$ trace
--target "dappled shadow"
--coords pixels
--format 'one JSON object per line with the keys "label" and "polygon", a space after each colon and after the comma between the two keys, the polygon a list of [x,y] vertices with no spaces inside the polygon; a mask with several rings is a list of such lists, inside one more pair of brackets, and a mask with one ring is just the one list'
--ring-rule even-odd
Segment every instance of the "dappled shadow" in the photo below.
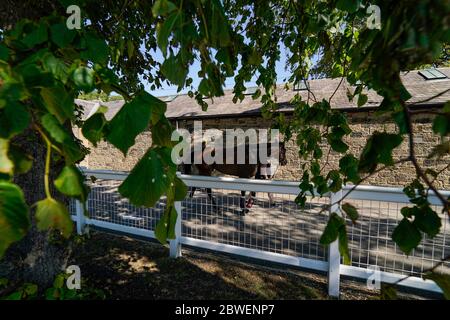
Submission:
{"label": "dappled shadow", "polygon": [[193,198],[188,198],[183,201],[183,226],[182,235],[190,237],[250,248],[321,260],[325,259],[326,253],[325,248],[319,244],[318,240],[328,218],[327,211],[319,212],[327,204],[316,199],[309,203],[306,209],[300,210],[293,200],[293,196],[274,194],[274,201],[270,202],[266,193],[256,193],[254,204],[248,213],[243,216],[239,204],[241,193],[222,190],[213,190],[215,203],[211,202],[204,192],[197,192]]}
{"label": "dappled shadow", "polygon": [[[239,206],[240,192],[213,188],[214,203],[207,197],[206,190],[200,190],[191,198],[186,198],[182,203],[182,235],[188,237],[260,250],[319,260],[326,260],[326,249],[318,241],[327,223],[329,199],[325,198],[308,199],[306,209],[300,209],[294,201],[295,196],[274,194],[274,201],[270,202],[267,193],[256,193],[255,202],[249,213],[243,216]],[[398,249],[392,239],[392,233],[401,218],[400,209],[405,204],[362,200],[347,200],[358,208],[360,216],[357,223],[353,225],[348,220],[348,230],[350,253],[352,265],[365,268],[371,265],[377,265],[384,271],[407,274],[417,275],[450,253],[450,230],[447,226],[447,219],[442,215],[442,232],[433,239],[426,239],[407,257]],[[136,208],[117,193],[118,181],[97,181],[89,197],[88,206],[91,218],[104,221],[153,231],[165,207],[165,198],[160,199],[154,208]],[[450,263],[446,263],[440,271],[449,272]]]}
{"label": "dappled shadow", "polygon": [[[392,240],[392,234],[399,222],[403,217],[400,212],[401,208],[408,205],[407,203],[382,202],[378,201],[355,200],[347,200],[357,207],[360,213],[357,223],[353,225],[350,221],[347,222],[349,238],[350,255],[352,263],[355,266],[366,268],[368,266],[379,266],[382,271],[419,276],[423,271],[432,267],[441,259],[450,254],[450,231],[448,228],[448,219],[445,214],[442,214],[440,208],[436,207],[434,208],[441,218],[442,227],[440,233],[433,238],[431,238],[424,234],[421,243],[407,256],[402,252]],[[450,274],[450,262],[446,261],[438,270]]]}
{"label": "dappled shadow", "polygon": [[255,269],[254,267],[221,262],[215,259],[189,258],[172,259],[168,258],[168,249],[162,246],[121,236],[110,235],[94,231],[90,240],[75,247],[71,263],[79,265],[84,279],[91,287],[102,289],[109,298],[120,299],[271,299],[321,299],[326,297],[327,288],[325,282],[316,282],[293,275]]}

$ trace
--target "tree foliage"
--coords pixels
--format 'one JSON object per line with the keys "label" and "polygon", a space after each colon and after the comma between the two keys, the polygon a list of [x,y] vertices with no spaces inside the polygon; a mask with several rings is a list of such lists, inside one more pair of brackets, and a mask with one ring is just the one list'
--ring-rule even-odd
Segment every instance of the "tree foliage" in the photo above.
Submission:
{"label": "tree foliage", "polygon": [[[431,192],[442,201],[443,212],[449,214],[449,200],[437,191],[434,182],[438,174],[425,171],[416,158],[410,96],[400,80],[400,72],[445,60],[450,38],[449,22],[450,4],[446,1],[427,0],[407,1],[375,1],[349,0],[308,1],[188,0],[124,1],[62,0],[53,7],[54,13],[33,21],[24,19],[12,26],[4,25],[0,48],[0,255],[10,243],[23,237],[28,227],[27,210],[19,187],[12,182],[13,176],[32,169],[31,159],[14,145],[13,138],[30,126],[38,131],[47,147],[47,162],[44,179],[47,197],[37,203],[39,226],[58,229],[68,237],[70,228],[67,210],[51,196],[49,173],[51,157],[62,157],[67,165],[54,182],[56,188],[66,195],[83,200],[88,194],[82,176],[75,165],[86,155],[66,124],[81,123],[84,136],[94,144],[104,139],[126,154],[140,132],[150,127],[155,136],[152,145],[118,190],[136,205],[152,206],[163,195],[167,196],[167,208],[155,232],[162,243],[173,235],[174,201],[185,194],[185,185],[175,177],[175,168],[168,158],[172,145],[164,134],[169,132],[164,103],[143,90],[142,80],[148,81],[154,90],[165,82],[190,90],[188,94],[207,110],[204,98],[222,96],[226,78],[234,77],[234,102],[242,100],[247,82],[254,78],[261,89],[255,97],[261,100],[264,116],[272,118],[288,139],[295,134],[300,158],[305,160],[297,203],[304,206],[308,192],[323,194],[338,190],[347,182],[358,184],[379,170],[405,162],[412,163],[418,176],[404,189],[413,206],[402,208],[403,219],[394,231],[393,239],[407,255],[419,244],[423,233],[433,238],[440,230],[440,221],[427,199]],[[361,154],[352,154],[345,140],[351,133],[346,117],[331,107],[332,95],[328,100],[316,101],[313,94],[306,100],[297,95],[291,102],[295,109],[292,121],[277,112],[275,91],[276,81],[276,64],[281,54],[280,43],[286,48],[291,83],[298,83],[316,72],[310,62],[318,56],[327,61],[325,73],[334,77],[342,77],[357,88],[348,95],[357,99],[359,108],[367,103],[367,97],[362,90],[371,89],[383,97],[378,113],[392,118],[398,126],[397,132],[375,132],[369,137]],[[74,98],[94,91],[108,93],[116,92],[126,99],[125,107],[108,122],[100,112],[84,123],[76,116]],[[448,102],[435,118],[432,129],[442,140],[429,156],[441,159],[449,154],[450,106]],[[341,252],[348,258],[345,220],[333,213],[322,237],[322,243],[327,244],[339,238]],[[60,13],[70,4],[79,4],[83,16],[82,29],[67,30],[65,16]],[[325,172],[318,163],[325,158],[320,145],[325,140],[330,149],[341,155],[338,169]],[[368,28],[368,5],[378,5],[381,13],[381,28]],[[395,162],[391,153],[403,140],[409,143],[409,155]],[[188,71],[197,60],[200,65],[199,86],[194,88]],[[354,223],[358,217],[357,208],[345,203],[342,210]],[[157,49],[163,53],[164,61],[155,61],[154,54]]]}

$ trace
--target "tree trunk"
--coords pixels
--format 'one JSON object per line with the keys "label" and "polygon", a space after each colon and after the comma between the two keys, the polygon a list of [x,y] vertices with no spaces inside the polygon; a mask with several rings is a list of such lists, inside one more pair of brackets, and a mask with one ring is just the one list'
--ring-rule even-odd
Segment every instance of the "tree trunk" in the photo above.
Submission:
{"label": "tree trunk", "polygon": [[[41,232],[37,230],[34,215],[34,209],[30,210],[32,223],[32,227],[26,237],[9,248],[5,256],[0,262],[0,278],[5,277],[19,283],[28,282],[37,284],[41,290],[52,286],[53,281],[57,275],[65,270],[70,253],[71,243],[58,235],[57,232]],[[44,187],[44,173],[46,149],[37,133],[29,129],[20,136],[14,139],[14,143],[20,146],[22,149],[33,157],[33,168],[27,173],[14,178],[14,182],[18,184],[23,190],[26,200],[29,206],[46,197]],[[59,173],[64,164],[63,162],[57,163],[52,162],[51,175],[51,181]],[[53,189],[52,194],[59,200],[68,204],[68,200],[58,193]]]}
{"label": "tree trunk", "polygon": [[[12,245],[7,251],[4,257],[0,262],[0,278],[5,277],[18,283],[29,282],[37,284],[41,290],[51,286],[57,274],[65,270],[71,248],[70,241],[61,239],[55,232],[39,232],[36,228],[33,208],[31,212],[32,228],[24,239]],[[29,206],[45,198],[44,183],[44,172],[46,148],[41,139],[34,130],[28,129],[21,135],[15,138],[14,143],[18,144],[25,151],[33,157],[33,167],[28,173],[15,177],[14,180],[22,189]],[[48,0],[37,1],[33,0],[18,1],[14,0],[0,0],[0,27],[4,30],[12,28],[20,19],[25,18],[33,20],[38,20],[56,10],[61,14],[65,15],[65,10],[60,6],[58,1]],[[61,170],[63,163],[52,163],[51,177],[55,177]],[[54,197],[67,204],[69,200],[52,190]]]}

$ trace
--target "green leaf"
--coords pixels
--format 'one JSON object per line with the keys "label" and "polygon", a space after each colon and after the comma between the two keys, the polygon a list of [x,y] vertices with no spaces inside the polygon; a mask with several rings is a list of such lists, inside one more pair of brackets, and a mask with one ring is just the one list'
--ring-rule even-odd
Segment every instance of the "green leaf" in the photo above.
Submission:
{"label": "green leaf", "polygon": [[343,226],[345,226],[345,223],[343,219],[336,213],[331,213],[330,217],[323,233],[320,239],[320,243],[324,245],[328,245],[335,241],[338,237],[339,233],[339,229]]}
{"label": "green leaf", "polygon": [[85,34],[84,40],[85,46],[85,50],[81,52],[80,57],[83,59],[89,60],[95,63],[100,63],[98,64],[106,65],[108,61],[109,49],[105,41],[92,33]]}
{"label": "green leaf", "polygon": [[180,12],[177,11],[172,14],[159,26],[157,36],[157,42],[160,49],[164,56],[165,58],[167,51],[167,47],[169,40],[170,35],[174,27],[178,22],[179,21],[181,16]]}
{"label": "green leaf", "polygon": [[91,92],[94,88],[95,87],[94,78],[94,72],[92,69],[84,67],[78,67],[73,73],[72,78],[77,88],[87,93]]}
{"label": "green leaf", "polygon": [[57,58],[53,55],[53,54],[49,53],[43,56],[42,62],[44,69],[52,74],[55,78],[59,80],[63,83],[66,83],[69,75],[68,68],[65,63],[61,60]]}
{"label": "green leaf", "polygon": [[22,174],[28,172],[32,167],[33,162],[33,158],[29,155],[24,152],[21,148],[13,144],[10,146],[8,155],[11,160],[14,164],[14,174]]}
{"label": "green leaf", "polygon": [[8,48],[3,44],[0,44],[0,60],[5,61],[7,61],[9,57],[10,52]]}
{"label": "green leaf", "polygon": [[341,140],[329,139],[328,141],[330,144],[331,148],[335,151],[340,153],[344,153],[348,150],[349,146]]}
{"label": "green leaf", "polygon": [[155,229],[155,236],[162,244],[166,243],[168,239],[175,239],[175,226],[177,218],[177,212],[173,206],[168,206],[164,212]]}
{"label": "green leaf", "polygon": [[22,191],[18,186],[10,182],[0,181],[0,257],[2,257],[9,246],[14,242],[18,241],[24,237],[30,227],[29,210],[24,198]]}
{"label": "green leaf", "polygon": [[444,105],[443,109],[442,107],[442,112],[447,113],[445,114],[450,114],[450,101],[447,101]]}
{"label": "green leaf", "polygon": [[160,16],[164,16],[173,11],[177,9],[176,5],[170,1],[166,0],[156,0],[152,8],[152,13],[154,17]]}
{"label": "green leaf", "polygon": [[419,209],[416,207],[411,208],[409,207],[405,207],[401,208],[401,211],[400,211],[403,217],[408,218],[412,217],[415,213],[414,212]]}
{"label": "green leaf", "polygon": [[84,177],[80,171],[74,166],[70,165],[71,166],[65,166],[62,171],[58,177],[54,182],[57,189],[62,193],[68,196],[77,198],[83,202],[87,200],[88,191],[87,187],[84,183]]}
{"label": "green leaf", "polygon": [[367,172],[371,173],[376,170],[378,164],[393,165],[394,163],[392,156],[393,149],[400,145],[403,139],[400,135],[396,134],[392,134],[384,132],[380,132],[376,131],[367,141],[365,146],[361,154],[358,168],[360,172]]}
{"label": "green leaf", "polygon": [[338,2],[336,4],[337,9],[351,13],[352,13],[358,10],[360,5],[360,0],[338,0]]}
{"label": "green leaf", "polygon": [[24,290],[23,288],[24,293],[28,296],[32,296],[36,295],[38,290],[38,286],[35,284],[27,283],[25,284],[24,285]]}
{"label": "green leaf", "polygon": [[443,136],[448,135],[446,134],[450,133],[450,117],[442,115],[439,115],[435,117],[432,128],[434,132]]}
{"label": "green leaf", "polygon": [[448,274],[439,273],[435,271],[431,272],[427,272],[423,277],[424,279],[428,279],[433,281],[440,287],[443,292],[445,299],[450,300],[450,275]]}
{"label": "green leaf", "polygon": [[404,134],[408,133],[407,120],[405,116],[405,114],[403,110],[401,110],[401,111],[393,113],[392,116],[397,125],[399,129],[399,134]]}
{"label": "green leaf", "polygon": [[9,140],[4,139],[0,138],[0,174],[4,174],[9,176],[13,174],[14,164],[9,157]]}
{"label": "green leaf", "polygon": [[339,250],[340,254],[343,258],[343,263],[346,265],[350,265],[351,263],[349,251],[348,242],[348,238],[345,224],[339,228]]}
{"label": "green leaf", "polygon": [[365,94],[359,94],[357,102],[358,107],[360,107],[367,103],[368,100],[368,96]]}
{"label": "green leaf", "polygon": [[62,289],[65,283],[65,278],[63,274],[58,274],[60,275],[57,275],[53,283],[53,287],[57,289]]}
{"label": "green leaf", "polygon": [[251,65],[259,66],[263,61],[263,58],[260,53],[256,50],[252,50],[248,58],[248,63]]}
{"label": "green leaf", "polygon": [[337,214],[333,212],[330,216],[329,220],[322,235],[320,239],[320,243],[324,245],[328,245],[335,241],[335,240],[339,239],[339,252],[343,258],[344,264],[350,264],[350,258],[348,244],[348,240],[345,223],[344,219]]}
{"label": "green leaf", "polygon": [[316,176],[320,174],[320,164],[316,161],[315,161],[311,163],[311,171],[312,175]]}
{"label": "green leaf", "polygon": [[355,223],[359,216],[357,209],[352,205],[348,203],[344,203],[341,207],[344,212],[346,213],[353,223]]}
{"label": "green leaf", "polygon": [[218,47],[227,47],[230,43],[230,36],[229,32],[230,26],[226,16],[221,2],[217,0],[210,0],[210,6],[212,10],[210,19],[211,25],[210,29],[211,40],[210,38],[212,44]]}
{"label": "green leaf", "polygon": [[53,115],[49,114],[45,114],[41,119],[41,122],[43,126],[50,135],[53,140],[57,142],[62,144],[69,140],[70,136],[68,132],[62,127],[58,121]]}
{"label": "green leaf", "polygon": [[301,208],[305,208],[306,204],[307,197],[303,194],[299,194],[295,199],[295,203]]}
{"label": "green leaf", "polygon": [[348,154],[339,160],[339,165],[340,169],[344,174],[346,177],[346,181],[349,181],[354,183],[358,183],[361,179],[358,172],[358,164],[359,162],[357,158],[350,154]]}
{"label": "green leaf", "polygon": [[134,44],[132,40],[128,40],[127,43],[127,54],[129,58],[132,58],[134,55],[135,49]]}
{"label": "green leaf", "polygon": [[83,136],[87,139],[96,147],[98,142],[103,138],[104,133],[104,129],[107,124],[107,120],[102,112],[98,112],[93,115],[87,119],[84,123],[82,128],[82,132]]}
{"label": "green leaf", "polygon": [[412,96],[403,84],[400,81],[399,85],[400,85],[399,89],[400,93],[400,99],[404,101],[405,101],[409,100]]}
{"label": "green leaf", "polygon": [[184,85],[186,78],[188,74],[188,70],[186,66],[182,62],[178,54],[176,57],[172,55],[164,61],[161,67],[161,71],[167,79],[175,85],[181,87]]}
{"label": "green leaf", "polygon": [[199,87],[198,85],[198,90],[200,94],[201,94],[205,97],[210,96],[211,92],[210,86],[209,84],[209,80],[205,78],[203,78],[200,82]]}
{"label": "green leaf", "polygon": [[119,188],[120,194],[129,199],[134,205],[139,206],[153,207],[163,194],[170,188],[175,176],[176,171],[176,167],[171,159],[171,149],[164,147],[158,147],[156,148],[150,148],[133,169]]}
{"label": "green leaf", "polygon": [[30,115],[24,105],[20,103],[9,103],[2,109],[0,109],[0,138],[10,138],[20,133],[27,128],[30,122]]}
{"label": "green leaf", "polygon": [[450,140],[434,146],[432,150],[428,156],[428,158],[433,158],[435,157],[439,159],[448,154],[450,154]]}
{"label": "green leaf", "polygon": [[112,120],[109,124],[109,133],[106,137],[107,140],[119,149],[126,155],[129,148],[134,145],[136,136],[146,129],[148,128],[152,115],[159,115],[166,107],[164,102],[143,91],[134,97],[132,101],[125,104]]}
{"label": "green leaf", "polygon": [[180,201],[184,200],[188,191],[188,187],[187,186],[182,180],[177,177],[175,177],[174,180],[174,201]]}
{"label": "green leaf", "polygon": [[60,86],[48,88],[41,88],[41,96],[43,100],[48,111],[56,117],[61,124],[65,122],[67,119],[71,119],[74,115],[74,102],[72,97],[65,91],[64,87]]}
{"label": "green leaf", "polygon": [[342,140],[345,134],[346,134],[350,132],[348,128],[343,127],[339,126],[335,126],[327,136],[327,140],[333,150],[337,152],[344,153],[348,150],[349,146],[345,143]]}
{"label": "green leaf", "polygon": [[71,234],[73,229],[73,224],[69,213],[65,205],[51,198],[47,198],[36,203],[36,214],[37,226],[39,230],[58,229],[64,237],[68,239]]}
{"label": "green leaf", "polygon": [[438,234],[442,225],[441,220],[435,211],[433,211],[428,205],[420,210],[417,210],[413,224],[420,230],[426,233],[430,237],[432,238]]}
{"label": "green leaf", "polygon": [[171,139],[171,135],[172,135],[174,129],[171,124],[167,119],[168,118],[163,117],[154,125],[153,125],[151,130],[152,134],[152,145],[159,146],[173,147],[174,143]]}
{"label": "green leaf", "polygon": [[50,73],[44,71],[33,64],[24,64],[15,68],[15,71],[21,75],[24,80],[25,85],[29,88],[37,88],[50,87],[54,85],[54,79]]}
{"label": "green leaf", "polygon": [[6,299],[7,300],[20,300],[22,299],[23,291],[21,290],[14,292],[7,296]]}
{"label": "green leaf", "polygon": [[342,180],[340,174],[338,170],[331,170],[327,175],[327,180],[331,179],[331,182],[329,186],[330,191],[335,192],[336,192],[342,189]]}
{"label": "green leaf", "polygon": [[407,218],[404,218],[394,230],[392,236],[392,238],[395,242],[405,254],[409,255],[409,254],[421,241],[422,237],[417,227],[412,224]]}
{"label": "green leaf", "polygon": [[11,80],[3,83],[0,87],[0,108],[4,107],[7,102],[10,103],[17,103],[17,100],[21,100],[27,97],[27,92],[26,90],[23,82],[19,82],[15,80]]}
{"label": "green leaf", "polygon": [[64,48],[68,46],[74,39],[77,33],[75,30],[69,30],[65,24],[55,24],[50,27],[51,39],[55,44],[61,48]]}
{"label": "green leaf", "polygon": [[73,134],[69,133],[57,120],[55,117],[50,114],[45,114],[41,119],[41,123],[44,128],[49,134],[53,141],[59,144],[64,154],[65,159],[67,164],[72,164],[82,159],[84,155],[81,151],[80,146],[75,142]]}
{"label": "green leaf", "polygon": [[46,42],[48,38],[47,28],[44,22],[42,22],[36,27],[38,28],[34,28],[32,32],[25,36],[22,41],[28,48],[32,48],[39,44]]}

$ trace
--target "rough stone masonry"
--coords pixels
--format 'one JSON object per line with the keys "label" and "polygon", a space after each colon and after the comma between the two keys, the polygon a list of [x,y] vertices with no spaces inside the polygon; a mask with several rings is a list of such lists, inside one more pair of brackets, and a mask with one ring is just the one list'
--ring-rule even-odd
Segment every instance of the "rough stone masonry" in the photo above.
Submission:
{"label": "rough stone masonry", "polygon": [[[212,129],[224,130],[240,128],[244,130],[251,128],[257,129],[270,128],[272,123],[261,116],[259,101],[246,97],[241,103],[233,104],[231,91],[226,91],[225,96],[208,100],[209,107],[207,112],[203,112],[194,100],[185,95],[165,97],[168,107],[166,115],[171,121],[174,127],[192,130],[194,121],[202,121],[203,130]],[[375,131],[395,132],[397,128],[390,118],[376,116],[375,111],[383,98],[371,91],[366,91],[368,102],[364,107],[358,108],[354,101],[348,101],[347,90],[351,91],[354,88],[344,81],[331,102],[331,106],[345,113],[353,133],[345,139],[350,148],[349,152],[359,156],[369,136]],[[126,157],[111,145],[105,142],[99,143],[96,149],[89,145],[91,152],[81,164],[92,169],[104,169],[130,171],[151,145],[151,134],[148,129],[137,137],[135,146],[130,149]],[[407,102],[418,103],[415,107],[427,111],[439,110],[445,102],[450,100],[450,92],[431,99],[438,93],[450,88],[450,68],[438,68],[446,78],[438,80],[425,80],[417,70],[402,74],[403,83],[413,97]],[[413,116],[413,125],[415,133],[415,145],[417,158],[423,167],[439,171],[450,162],[449,156],[436,160],[426,158],[433,146],[439,143],[441,138],[432,132],[433,114],[424,112]],[[404,186],[415,178],[415,171],[411,163],[403,163],[394,169],[386,169],[365,180],[364,184],[383,186]],[[288,164],[278,170],[275,179],[282,180],[299,180],[302,175],[301,167],[302,161],[299,156],[295,142],[295,135],[286,143]],[[308,81],[308,87],[318,101],[328,98],[339,83],[339,79],[320,79]],[[307,91],[286,90],[281,86],[276,91],[280,112],[284,112],[287,118],[292,116],[292,107],[289,102],[295,94],[299,94],[304,100],[311,99]],[[84,118],[95,112],[95,105],[106,105],[109,109],[106,115],[107,119],[113,117],[123,105],[123,101],[104,102],[92,102],[80,100],[76,103],[84,108]],[[336,168],[341,155],[329,150],[325,140],[323,146],[325,170]],[[435,183],[438,189],[450,189],[450,169],[442,173]],[[406,141],[394,151],[394,159],[405,158],[408,154],[408,146]],[[89,146],[88,140],[83,139],[79,128],[74,128],[75,134]],[[421,105],[420,101],[428,99],[427,103]]]}

